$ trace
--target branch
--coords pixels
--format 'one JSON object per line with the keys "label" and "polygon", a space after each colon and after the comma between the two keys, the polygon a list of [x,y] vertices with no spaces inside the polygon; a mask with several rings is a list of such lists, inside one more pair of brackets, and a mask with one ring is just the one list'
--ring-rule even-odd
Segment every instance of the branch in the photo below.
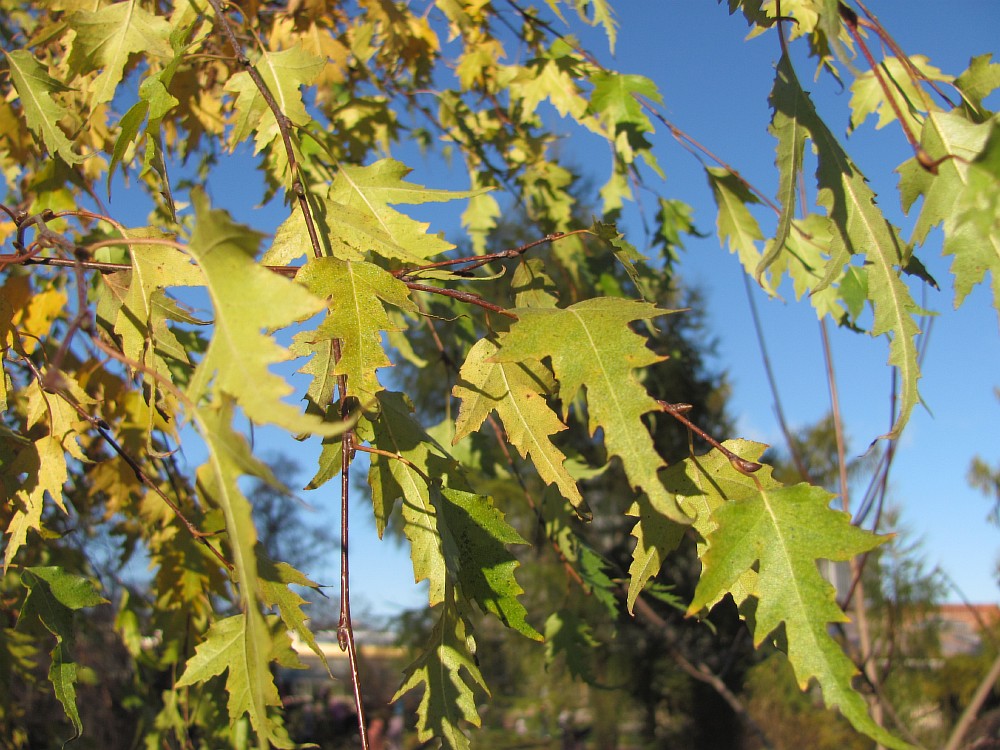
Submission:
{"label": "branch", "polygon": [[958,750],[962,742],[986,700],[989,696],[1000,677],[1000,655],[998,655],[977,688],[970,703],[963,712],[943,750]]}
{"label": "branch", "polygon": [[635,600],[634,611],[639,617],[659,630],[670,654],[679,668],[691,677],[712,687],[733,711],[743,724],[755,734],[765,750],[771,750],[773,746],[762,728],[749,713],[740,699],[729,689],[727,685],[704,664],[693,665],[674,644],[667,622],[640,596]]}

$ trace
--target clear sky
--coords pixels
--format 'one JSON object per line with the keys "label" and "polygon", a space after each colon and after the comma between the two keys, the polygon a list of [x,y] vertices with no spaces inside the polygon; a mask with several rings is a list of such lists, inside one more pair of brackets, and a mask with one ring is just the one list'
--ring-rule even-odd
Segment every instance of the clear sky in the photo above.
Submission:
{"label": "clear sky", "polygon": [[[940,233],[933,233],[919,255],[943,288],[922,300],[926,307],[941,313],[934,322],[920,390],[927,408],[918,407],[901,441],[891,482],[890,503],[901,510],[901,523],[920,541],[929,567],[940,566],[973,602],[998,600],[994,574],[1000,531],[986,523],[989,502],[967,486],[966,475],[971,458],[978,453],[993,465],[999,460],[1000,404],[992,392],[1000,383],[1000,341],[997,316],[986,289],[979,287],[956,313],[947,262],[940,254]],[[773,32],[744,43],[746,23],[712,0],[621,0],[615,5],[621,26],[616,55],[611,59],[602,33],[581,32],[584,41],[621,72],[645,74],[656,82],[664,96],[666,116],[735,167],[768,195],[775,193],[774,144],[766,129],[771,115],[766,102],[780,48]],[[664,184],[651,177],[651,188],[694,205],[696,226],[710,237],[689,239],[679,267],[684,281],[703,290],[710,332],[718,341],[717,368],[726,370],[733,390],[730,408],[742,437],[780,445],[781,439],[751,322],[740,267],[714,236],[715,207],[698,161],[680,148],[661,127],[653,140],[668,178]],[[869,5],[908,53],[924,53],[943,71],[956,75],[967,67],[969,56],[990,52],[1000,59],[1000,4],[995,0],[956,0],[950,3],[909,0],[870,0]],[[830,409],[817,321],[811,308],[783,288],[784,302],[757,295],[786,413],[794,428],[815,422]],[[831,329],[838,385],[854,456],[889,428],[888,342]],[[414,586],[406,550],[377,539],[361,500],[354,504],[352,551],[355,606],[386,614],[425,602],[423,591]],[[847,143],[891,217],[908,237],[912,219],[899,211],[893,169],[912,155],[897,125],[877,131],[870,120]],[[213,201],[259,229],[271,232],[286,214],[279,204],[248,213],[245,193],[235,187],[246,180],[246,153],[223,164],[223,173],[208,182]],[[799,74],[835,132],[846,131],[849,96],[828,75],[812,82],[812,70],[799,58]],[[607,150],[566,124],[566,155],[572,166],[601,184],[607,176]],[[461,176],[443,173],[440,161],[424,161],[404,145],[392,154],[416,168],[410,179],[434,187],[466,187]],[[311,472],[315,449],[276,436],[267,429],[255,433],[260,448],[288,451]],[[317,508],[317,523],[335,523],[338,499],[331,484],[318,493],[302,493],[305,500]],[[641,251],[646,242],[637,210],[628,209],[622,226]],[[310,572],[323,583],[337,583],[335,553],[328,568]],[[457,238],[457,222],[441,213],[442,225],[433,228]],[[128,200],[118,191],[111,210]],[[774,222],[762,216],[766,233]],[[651,198],[645,212],[656,211]]]}

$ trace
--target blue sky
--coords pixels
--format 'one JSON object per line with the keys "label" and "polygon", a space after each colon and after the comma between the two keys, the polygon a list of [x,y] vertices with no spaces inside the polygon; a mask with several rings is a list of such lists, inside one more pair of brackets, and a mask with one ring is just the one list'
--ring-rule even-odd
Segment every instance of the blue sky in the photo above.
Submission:
{"label": "blue sky", "polygon": [[[890,503],[901,510],[901,521],[922,544],[928,566],[939,565],[973,602],[998,600],[993,574],[1000,532],[986,523],[988,501],[966,485],[966,474],[971,458],[978,453],[993,465],[998,459],[1000,404],[992,392],[1000,383],[1000,345],[997,317],[986,289],[977,287],[959,311],[953,310],[948,261],[940,256],[940,233],[933,233],[919,255],[943,287],[922,302],[940,314],[934,321],[920,390],[927,408],[918,407],[900,443],[891,485]],[[780,48],[773,32],[746,42],[746,22],[711,0],[619,0],[616,8],[621,30],[613,59],[601,32],[573,28],[602,59],[623,72],[644,74],[656,82],[664,97],[664,115],[730,163],[767,194],[775,194],[774,144],[766,129],[771,115],[766,102]],[[704,291],[710,332],[718,341],[717,368],[726,370],[734,392],[729,406],[738,423],[738,436],[780,445],[781,439],[750,318],[741,268],[714,236],[715,209],[700,163],[677,145],[662,126],[653,138],[667,182],[649,175],[651,188],[694,205],[696,226],[710,237],[689,239],[678,270],[685,281]],[[990,52],[1000,58],[1000,4],[993,0],[959,0],[949,3],[909,0],[874,0],[869,4],[908,54],[923,53],[946,72],[956,75],[966,68],[969,56]],[[786,414],[794,428],[817,421],[830,409],[817,320],[808,303],[795,303],[790,290],[783,289],[784,301],[757,296]],[[855,456],[889,428],[889,371],[887,342],[832,329],[836,372],[846,424]],[[414,586],[406,550],[377,539],[360,500],[353,505],[352,574],[357,607],[385,614],[425,602],[423,591]],[[849,139],[848,147],[880,196],[880,204],[908,237],[912,219],[899,211],[893,169],[912,155],[900,130],[894,124],[877,132],[870,120]],[[270,233],[286,213],[279,204],[250,213],[245,208],[246,153],[236,155],[208,185],[214,202],[231,209],[237,218]],[[812,81],[812,69],[799,58],[799,75],[836,133],[846,131],[849,95],[828,76]],[[595,148],[590,136],[557,124],[567,135],[565,152],[571,165],[600,185],[607,176],[607,147]],[[466,187],[463,176],[443,172],[440,161],[422,159],[404,144],[392,154],[416,168],[410,179],[434,187]],[[266,429],[255,434],[261,450],[285,450],[305,466],[303,484],[311,474],[315,447],[291,442]],[[302,497],[317,509],[317,523],[335,523],[338,498],[331,485]],[[641,250],[646,242],[637,210],[627,209],[622,227]],[[310,573],[323,583],[337,582],[336,550],[328,568]],[[455,218],[439,212],[435,230],[458,236]],[[118,190],[111,211],[128,200],[126,191]],[[656,211],[651,197],[644,210]]]}

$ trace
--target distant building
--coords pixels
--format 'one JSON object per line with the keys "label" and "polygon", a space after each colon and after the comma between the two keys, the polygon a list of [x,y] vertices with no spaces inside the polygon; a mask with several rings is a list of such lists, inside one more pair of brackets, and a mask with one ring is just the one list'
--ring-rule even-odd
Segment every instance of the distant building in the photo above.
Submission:
{"label": "distant building", "polygon": [[976,654],[982,648],[983,630],[995,628],[1000,622],[1000,604],[945,604],[939,606],[933,615],[938,629],[942,656],[946,657],[961,654]]}

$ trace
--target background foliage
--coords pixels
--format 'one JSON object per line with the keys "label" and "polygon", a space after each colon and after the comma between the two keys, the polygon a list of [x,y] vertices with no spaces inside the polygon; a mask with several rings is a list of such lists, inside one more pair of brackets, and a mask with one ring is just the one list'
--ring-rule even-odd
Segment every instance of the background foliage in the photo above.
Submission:
{"label": "background foliage", "polygon": [[[346,563],[354,456],[370,454],[369,484],[378,534],[395,524],[410,545],[415,580],[427,582],[433,621],[396,694],[418,693],[417,737],[462,749],[488,690],[476,644],[500,625],[543,647],[580,680],[626,679],[649,708],[650,727],[664,693],[640,667],[664,652],[728,704],[750,732],[757,725],[712,664],[689,662],[676,644],[707,632],[662,619],[670,610],[713,620],[734,643],[742,620],[754,646],[784,650],[799,688],[813,686],[858,731],[888,747],[908,747],[884,714],[871,653],[861,657],[869,700],[855,686],[859,669],[829,630],[847,619],[816,560],[847,561],[885,542],[836,509],[822,479],[784,483],[759,462],[766,446],[730,438],[721,382],[700,361],[697,298],[672,279],[684,235],[692,231],[689,206],[655,192],[662,169],[648,135],[661,126],[701,155],[718,207],[718,233],[754,281],[774,293],[786,277],[823,319],[885,339],[899,386],[888,442],[899,438],[918,400],[920,310],[910,288],[932,282],[919,257],[931,230],[941,228],[959,302],[990,273],[994,298],[1000,297],[1000,132],[984,102],[1000,83],[1000,65],[981,55],[955,77],[901,51],[865,5],[809,0],[728,3],[755,34],[770,34],[779,55],[770,101],[779,189],[773,200],[667,120],[654,82],[603,66],[571,33],[582,24],[601,28],[613,49],[619,32],[607,0],[359,2],[229,3],[47,0],[30,6],[3,1],[0,164],[5,180],[0,328],[3,344],[4,627],[0,662],[12,685],[35,680],[39,662],[75,736],[85,731],[77,691],[91,679],[81,659],[81,612],[110,610],[131,670],[117,700],[135,709],[135,733],[147,746],[290,745],[272,669],[297,665],[290,633],[321,656],[300,592],[318,586],[277,554],[283,549],[260,510],[255,524],[245,476],[283,496],[281,478],[251,450],[247,427],[267,424],[323,446],[309,489],[340,492],[342,555]],[[852,126],[874,114],[912,144],[914,158],[900,167],[900,200],[919,217],[908,239],[886,219],[853,159],[818,112],[795,71],[800,58],[849,85]],[[215,206],[199,184],[252,142],[262,190],[243,199],[285,204],[288,217],[266,237]],[[415,184],[391,151],[402,140],[452,157],[468,175],[466,191]],[[607,143],[606,181],[596,193],[559,158],[559,128],[580,127]],[[656,239],[642,255],[614,223],[641,190],[656,193]],[[463,247],[456,249],[434,225],[397,207],[462,202]],[[105,205],[124,178],[149,196],[150,216],[134,226]],[[647,623],[633,653],[591,658],[622,627],[622,607]],[[342,574],[338,639],[356,665],[346,564]],[[142,595],[115,576],[136,555],[150,563],[153,578]],[[27,743],[24,705],[7,700],[0,720],[16,743]],[[843,506],[848,488],[840,428],[835,425]],[[183,444],[200,466],[187,473],[178,452]],[[555,565],[545,576],[524,572],[542,558]],[[368,744],[359,687],[359,736]]]}

